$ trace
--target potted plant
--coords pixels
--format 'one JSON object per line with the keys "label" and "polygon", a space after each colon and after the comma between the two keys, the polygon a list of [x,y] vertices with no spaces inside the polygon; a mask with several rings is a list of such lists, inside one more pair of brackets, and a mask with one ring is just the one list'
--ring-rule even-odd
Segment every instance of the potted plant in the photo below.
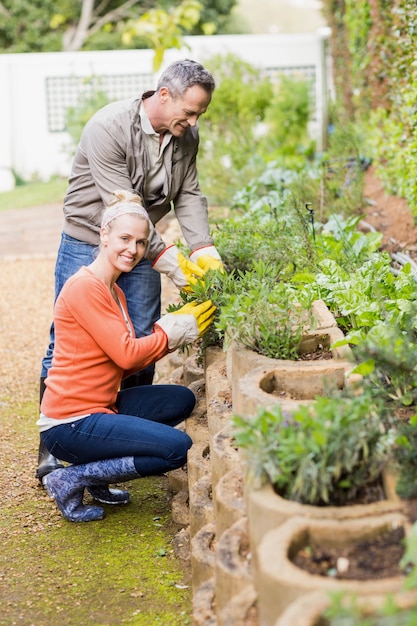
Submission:
{"label": "potted plant", "polygon": [[342,391],[331,397],[319,397],[313,402],[300,406],[291,412],[285,412],[280,405],[260,408],[256,417],[246,418],[236,415],[232,418],[235,441],[244,460],[246,476],[245,488],[253,558],[256,563],[258,545],[268,531],[278,527],[290,517],[297,516],[320,519],[328,518],[339,520],[378,516],[384,513],[400,511],[402,507],[402,500],[384,492],[384,471],[390,459],[394,436],[391,430],[384,428],[380,420],[381,401],[364,393],[356,395],[350,391]]}

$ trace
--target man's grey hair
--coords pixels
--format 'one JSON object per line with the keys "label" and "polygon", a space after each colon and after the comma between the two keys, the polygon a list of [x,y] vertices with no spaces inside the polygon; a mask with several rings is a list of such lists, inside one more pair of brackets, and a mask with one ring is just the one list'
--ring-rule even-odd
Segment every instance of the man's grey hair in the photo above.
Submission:
{"label": "man's grey hair", "polygon": [[188,89],[196,85],[202,88],[211,96],[215,88],[215,84],[212,74],[199,63],[193,60],[185,59],[173,63],[167,67],[158,80],[156,91],[159,91],[162,87],[166,87],[170,92],[173,98],[181,97]]}

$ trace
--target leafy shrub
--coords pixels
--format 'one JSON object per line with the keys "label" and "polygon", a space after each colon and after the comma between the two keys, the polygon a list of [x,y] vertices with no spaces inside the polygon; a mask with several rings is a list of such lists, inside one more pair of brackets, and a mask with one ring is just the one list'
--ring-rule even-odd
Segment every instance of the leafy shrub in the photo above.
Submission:
{"label": "leafy shrub", "polygon": [[346,394],[333,393],[332,397],[318,397],[314,403],[300,406],[289,414],[285,413],[279,404],[270,408],[262,407],[255,418],[233,417],[235,443],[245,451],[248,464],[253,476],[266,478],[273,484],[276,491],[285,498],[307,504],[318,505],[344,505],[354,500],[364,487],[377,481],[388,459],[392,443],[392,435],[381,428],[380,413],[380,403],[363,394],[351,397]]}
{"label": "leafy shrub", "polygon": [[396,277],[392,272],[391,267],[391,259],[387,253],[374,253],[358,267],[354,270],[344,269],[334,259],[322,260],[319,265],[320,271],[310,278],[310,284],[305,287],[317,299],[323,299],[336,319],[340,327],[347,333],[343,343],[357,345],[363,341],[370,330],[379,323],[390,321],[402,316],[405,310],[410,306],[410,302],[416,299],[417,287],[410,265],[405,265]]}
{"label": "leafy shrub", "polygon": [[393,453],[398,472],[398,478],[396,486],[397,493],[400,497],[408,499],[417,497],[417,484],[416,480],[417,468],[417,413],[407,421],[398,422],[396,443]]}
{"label": "leafy shrub", "polygon": [[199,173],[202,188],[212,204],[228,206],[234,194],[251,180],[261,175],[268,161],[279,158],[282,166],[300,170],[304,167],[307,157],[312,156],[314,144],[308,134],[308,121],[310,110],[310,86],[301,80],[284,77],[275,84],[265,73],[233,54],[215,56],[206,61],[206,66],[214,75],[217,86],[211,103],[200,125]]}
{"label": "leafy shrub", "polygon": [[71,154],[74,154],[85,125],[96,111],[109,103],[109,98],[105,92],[100,88],[99,80],[94,78],[86,79],[84,87],[85,91],[80,94],[77,106],[67,108],[65,116],[65,122],[66,130],[70,135],[72,142],[70,149]]}
{"label": "leafy shrub", "polygon": [[[277,279],[281,281],[289,280],[295,272],[315,267],[316,253],[312,244],[312,235],[307,212],[290,192],[282,197],[274,189],[262,195],[246,210],[244,215],[231,218],[218,225],[217,229],[214,233],[215,244],[221,255],[227,271],[235,270],[246,271],[252,270],[258,260],[275,266]],[[240,206],[243,207],[243,193],[240,198]]]}
{"label": "leafy shrub", "polygon": [[396,316],[371,328],[363,342],[356,346],[353,354],[357,365],[353,371],[364,376],[363,385],[384,399],[387,405],[387,410],[392,412],[401,407],[406,406],[417,405],[417,380],[416,347],[416,306],[410,303],[409,308],[405,306],[401,316]]}
{"label": "leafy shrub", "polygon": [[248,272],[236,282],[235,292],[226,299],[222,306],[216,328],[221,331],[225,338],[226,348],[233,339],[247,348],[270,358],[296,360],[301,339],[309,324],[309,310],[311,306],[311,302],[301,305],[297,291],[285,283],[279,283],[262,280],[262,274]]}
{"label": "leafy shrub", "polygon": [[[312,327],[311,310],[312,302],[308,299],[301,300],[299,293],[289,284],[278,282],[276,266],[261,260],[254,262],[252,270],[247,272],[233,271],[229,273],[209,270],[203,278],[190,287],[190,292],[181,292],[182,303],[193,301],[201,302],[211,299],[216,308],[214,322],[199,343],[199,350],[202,354],[208,345],[222,346],[226,349],[232,340],[236,340],[248,348],[271,358],[290,359],[297,359],[299,344],[307,326]],[[177,310],[183,304],[170,304],[167,311]]]}

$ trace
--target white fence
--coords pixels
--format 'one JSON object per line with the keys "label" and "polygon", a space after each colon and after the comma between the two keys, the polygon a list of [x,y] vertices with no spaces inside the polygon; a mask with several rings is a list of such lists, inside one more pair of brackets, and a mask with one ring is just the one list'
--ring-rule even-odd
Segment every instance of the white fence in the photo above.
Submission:
{"label": "white fence", "polygon": [[[53,175],[68,176],[71,157],[65,147],[71,143],[64,122],[66,108],[77,104],[78,99],[88,86],[88,80],[94,79],[112,100],[130,97],[143,90],[155,87],[157,78],[152,72],[153,50],[130,50],[126,51],[111,51],[39,53],[0,55],[0,82],[2,95],[0,99],[0,192],[12,188],[14,183],[13,171],[27,181],[36,177],[47,181]],[[327,127],[327,103],[329,95],[329,81],[327,46],[328,30],[322,29],[316,33],[283,35],[237,35],[186,37],[185,41],[189,48],[167,50],[162,70],[172,61],[182,58],[192,58],[203,63],[216,54],[232,53],[273,76],[283,73],[303,75],[313,80],[315,111],[312,131],[320,149],[324,144]]]}

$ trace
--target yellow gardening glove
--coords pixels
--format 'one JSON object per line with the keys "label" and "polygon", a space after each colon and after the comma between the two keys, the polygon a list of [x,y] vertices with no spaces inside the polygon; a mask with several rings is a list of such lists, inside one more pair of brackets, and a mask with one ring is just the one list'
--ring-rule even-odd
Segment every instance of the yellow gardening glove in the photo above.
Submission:
{"label": "yellow gardening glove", "polygon": [[188,285],[194,284],[197,280],[197,278],[201,278],[204,276],[205,270],[195,263],[188,259],[180,252],[178,252],[178,265],[180,269],[183,273],[188,284],[184,289],[186,291],[190,291]]}
{"label": "yellow gardening glove", "polygon": [[173,312],[173,314],[180,315],[193,315],[196,319],[198,330],[200,335],[203,335],[214,320],[214,315],[216,308],[210,299],[200,304],[196,302],[187,303],[177,311]]}
{"label": "yellow gardening glove", "polygon": [[190,258],[192,262],[198,265],[203,271],[205,273],[209,270],[224,270],[224,266],[221,258],[217,250],[214,245],[209,245],[198,249],[194,251],[190,254]]}
{"label": "yellow gardening glove", "polygon": [[197,261],[197,265],[202,269],[204,273],[210,270],[224,270],[224,267],[222,261],[218,259],[208,255],[201,255]]}
{"label": "yellow gardening glove", "polygon": [[173,351],[181,346],[192,343],[197,340],[200,336],[206,332],[209,326],[214,321],[214,314],[216,307],[213,305],[211,300],[198,304],[194,302],[185,305],[177,311],[165,315],[156,322],[155,326],[161,328],[167,337],[169,351]]}
{"label": "yellow gardening glove", "polygon": [[171,245],[163,250],[152,264],[153,269],[168,276],[180,290],[191,291],[189,286],[193,284],[200,278],[204,276],[205,271],[194,262],[186,258],[175,245]]}

